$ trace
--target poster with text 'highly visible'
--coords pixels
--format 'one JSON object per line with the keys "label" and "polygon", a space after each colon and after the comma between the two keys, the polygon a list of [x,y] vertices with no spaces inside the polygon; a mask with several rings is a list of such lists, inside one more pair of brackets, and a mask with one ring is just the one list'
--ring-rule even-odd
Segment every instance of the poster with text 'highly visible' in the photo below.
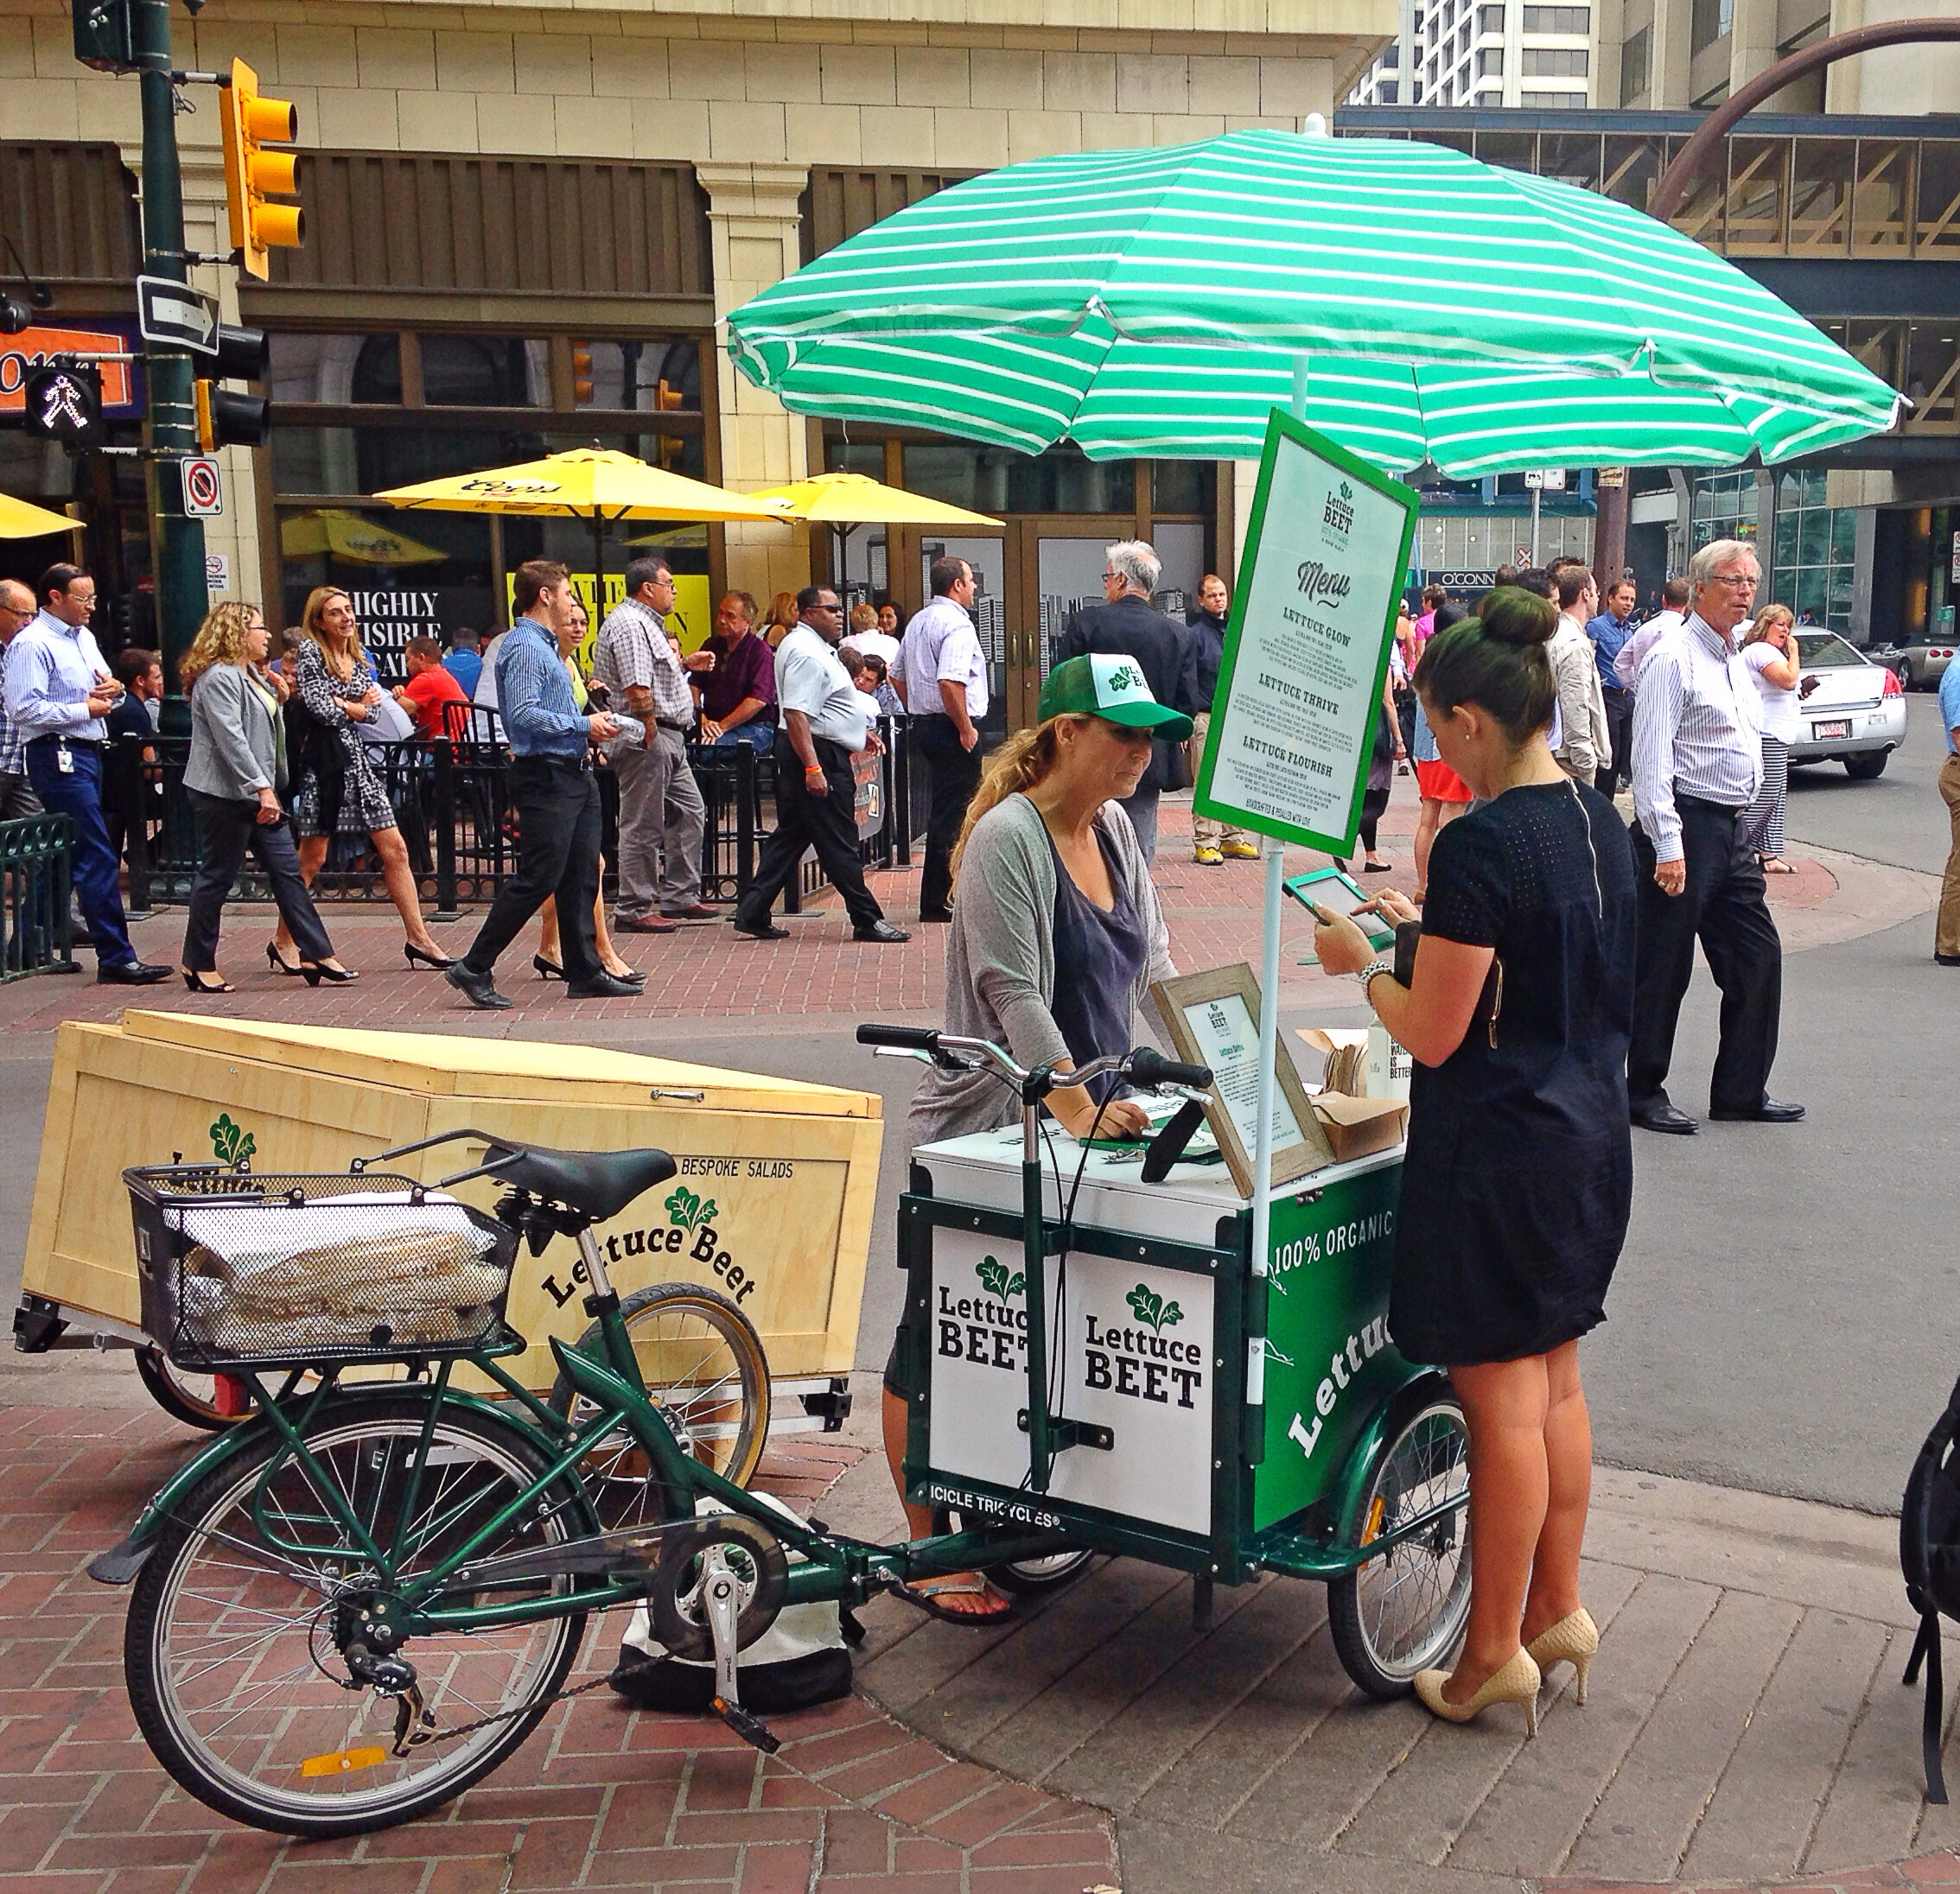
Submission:
{"label": "poster with text 'highly visible'", "polygon": [[1354,847],[1401,587],[1412,541],[1419,496],[1277,409],[1271,415],[1194,802],[1197,814],[1346,857]]}

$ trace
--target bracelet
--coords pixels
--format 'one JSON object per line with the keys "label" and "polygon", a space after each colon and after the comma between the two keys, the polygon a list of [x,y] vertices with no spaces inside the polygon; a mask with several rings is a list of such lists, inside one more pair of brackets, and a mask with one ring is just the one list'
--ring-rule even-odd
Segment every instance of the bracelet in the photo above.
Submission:
{"label": "bracelet", "polygon": [[811,764],[805,766],[804,772],[806,777],[811,775],[822,775],[825,772],[821,764]]}
{"label": "bracelet", "polygon": [[1382,975],[1393,975],[1393,964],[1390,960],[1378,957],[1370,963],[1361,969],[1357,976],[1362,983],[1365,997],[1369,995],[1373,977]]}

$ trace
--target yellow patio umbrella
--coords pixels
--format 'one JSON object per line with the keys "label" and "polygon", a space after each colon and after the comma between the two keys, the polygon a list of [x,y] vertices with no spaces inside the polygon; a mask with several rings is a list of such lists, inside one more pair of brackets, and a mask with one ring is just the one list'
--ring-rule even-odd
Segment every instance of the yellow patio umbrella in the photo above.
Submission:
{"label": "yellow patio umbrella", "polygon": [[449,555],[346,509],[325,508],[287,516],[281,523],[282,552],[289,559],[325,556],[343,562],[384,567],[411,566],[442,562]]}
{"label": "yellow patio umbrella", "polygon": [[593,531],[595,587],[601,582],[606,529],[622,519],[792,522],[792,516],[778,503],[741,495],[659,468],[621,451],[593,448],[563,451],[533,461],[393,489],[374,497],[398,506],[522,516],[577,518],[589,521]]}
{"label": "yellow patio umbrella", "polygon": [[0,494],[0,538],[12,539],[37,537],[58,532],[81,531],[85,523],[9,495]]}
{"label": "yellow patio umbrella", "polygon": [[837,531],[839,545],[838,569],[843,572],[848,562],[843,551],[851,531],[857,525],[874,524],[1001,529],[1001,520],[897,488],[860,474],[839,471],[817,474],[794,483],[759,490],[753,498],[780,501],[792,517],[831,526]]}
{"label": "yellow patio umbrella", "polygon": [[760,490],[750,497],[759,500],[777,500],[792,518],[846,528],[862,524],[896,524],[1001,529],[1002,521],[892,486],[862,474],[843,471],[820,474],[794,483]]}

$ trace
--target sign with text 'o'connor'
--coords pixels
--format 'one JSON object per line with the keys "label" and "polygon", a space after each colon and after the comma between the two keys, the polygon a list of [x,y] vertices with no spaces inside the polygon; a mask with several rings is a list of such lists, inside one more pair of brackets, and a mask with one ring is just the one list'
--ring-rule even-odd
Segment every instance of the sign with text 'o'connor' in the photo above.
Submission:
{"label": "sign with text 'o'connor'", "polygon": [[1197,814],[1346,857],[1354,846],[1401,588],[1413,538],[1419,496],[1276,409],[1271,415],[1194,802]]}

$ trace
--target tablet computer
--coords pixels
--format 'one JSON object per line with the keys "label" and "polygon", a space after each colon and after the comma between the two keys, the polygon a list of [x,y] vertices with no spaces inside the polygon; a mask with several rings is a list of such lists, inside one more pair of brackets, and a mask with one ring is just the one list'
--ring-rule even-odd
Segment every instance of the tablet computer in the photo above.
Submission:
{"label": "tablet computer", "polygon": [[1385,947],[1393,944],[1396,937],[1394,925],[1378,913],[1359,913],[1355,911],[1372,898],[1340,868],[1329,867],[1289,878],[1283,883],[1286,893],[1312,912],[1315,907],[1352,918],[1376,947]]}

